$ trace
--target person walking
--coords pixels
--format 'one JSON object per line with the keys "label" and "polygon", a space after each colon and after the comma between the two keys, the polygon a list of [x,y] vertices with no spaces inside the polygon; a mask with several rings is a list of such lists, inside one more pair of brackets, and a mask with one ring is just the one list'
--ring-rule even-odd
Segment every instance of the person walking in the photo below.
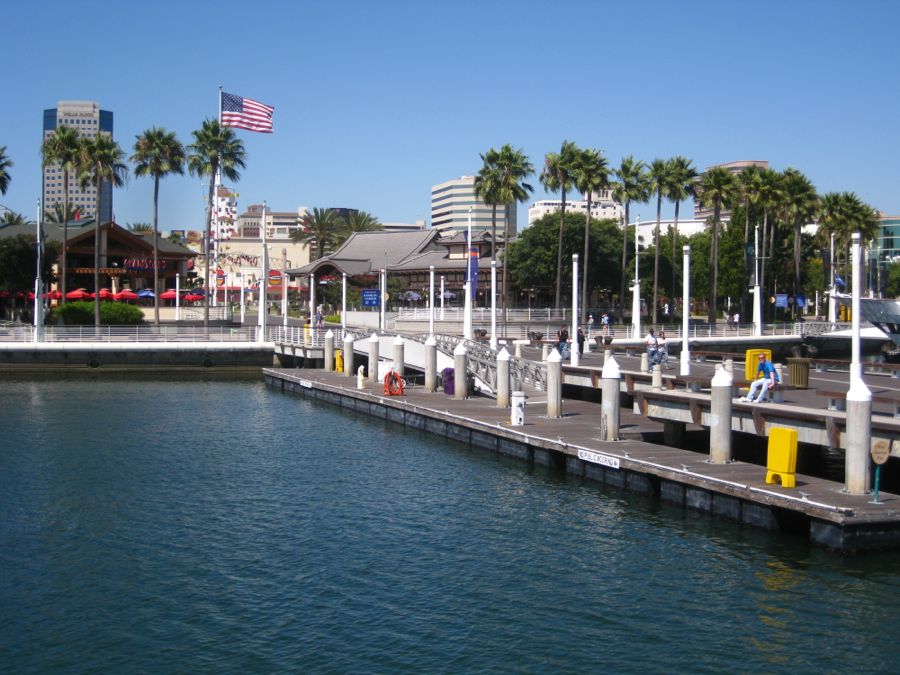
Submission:
{"label": "person walking", "polygon": [[579,355],[584,355],[584,346],[586,337],[581,327],[579,327],[577,331],[577,339],[578,351]]}
{"label": "person walking", "polygon": [[650,328],[646,337],[645,340],[646,349],[648,357],[648,369],[652,371],[653,366],[659,363],[659,346],[658,339],[653,328]]}
{"label": "person walking", "polygon": [[669,360],[667,340],[664,330],[661,330],[658,335],[657,339],[658,361],[665,369],[669,368],[668,362]]}
{"label": "person walking", "polygon": [[569,334],[566,327],[562,326],[557,334],[557,349],[563,358],[568,358],[569,354]]}
{"label": "person walking", "polygon": [[759,364],[756,373],[756,379],[752,382],[747,396],[739,398],[740,401],[758,403],[764,401],[769,390],[773,389],[778,382],[778,374],[772,363],[766,357],[763,352],[758,355]]}

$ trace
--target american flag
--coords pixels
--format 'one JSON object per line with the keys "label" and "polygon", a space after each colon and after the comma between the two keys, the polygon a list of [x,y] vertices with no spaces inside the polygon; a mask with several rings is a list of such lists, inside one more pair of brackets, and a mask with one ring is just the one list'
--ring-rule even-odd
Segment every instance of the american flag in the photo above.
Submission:
{"label": "american flag", "polygon": [[272,119],[274,108],[254,100],[222,92],[221,122],[223,126],[239,128],[251,131],[271,133],[273,129]]}

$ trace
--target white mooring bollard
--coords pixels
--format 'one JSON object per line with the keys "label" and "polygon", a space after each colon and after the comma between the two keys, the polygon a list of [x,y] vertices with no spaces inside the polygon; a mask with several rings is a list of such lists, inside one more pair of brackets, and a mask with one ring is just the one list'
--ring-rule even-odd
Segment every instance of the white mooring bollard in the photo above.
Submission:
{"label": "white mooring bollard", "polygon": [[329,328],[324,337],[324,368],[326,372],[330,372],[334,371],[334,366],[335,362],[334,357],[334,334]]}
{"label": "white mooring bollard", "polygon": [[732,437],[732,410],[733,376],[723,367],[719,367],[711,381],[710,449],[710,462],[714,464],[723,464],[731,461],[732,457],[731,441]]}
{"label": "white mooring bollard", "polygon": [[558,350],[553,349],[547,358],[547,418],[557,418],[561,416],[562,393],[562,372],[561,367],[562,358]]}
{"label": "white mooring bollard", "polygon": [[513,426],[524,426],[525,394],[523,391],[514,391],[512,394],[511,415],[510,424]]}
{"label": "white mooring bollard", "polygon": [[343,364],[345,377],[353,377],[354,345],[353,335],[347,333],[343,339]]}
{"label": "white mooring bollard", "polygon": [[[608,441],[618,440],[620,421],[620,385],[621,375],[619,367],[614,357],[609,357],[606,361],[601,372],[601,440]],[[609,355],[609,350],[604,353]]]}
{"label": "white mooring bollard", "polygon": [[369,381],[376,384],[378,381],[378,372],[379,350],[380,340],[376,331],[369,339]]}
{"label": "white mooring bollard", "polygon": [[426,353],[425,362],[425,391],[429,393],[435,392],[437,388],[437,375],[436,340],[432,334],[425,342]]}
{"label": "white mooring bollard", "polygon": [[496,407],[505,407],[509,405],[510,401],[510,355],[504,346],[499,352],[496,359],[497,366],[496,373],[497,380],[496,391]]}

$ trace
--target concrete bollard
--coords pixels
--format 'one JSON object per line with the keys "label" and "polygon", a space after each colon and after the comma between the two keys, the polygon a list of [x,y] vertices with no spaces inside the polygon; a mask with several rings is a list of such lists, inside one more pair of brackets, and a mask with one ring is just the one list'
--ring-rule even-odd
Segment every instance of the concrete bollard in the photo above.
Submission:
{"label": "concrete bollard", "polygon": [[426,352],[425,359],[425,390],[429,393],[434,393],[437,389],[437,374],[436,341],[434,336],[429,336],[425,343]]}
{"label": "concrete bollard", "polygon": [[649,372],[649,355],[645,352],[641,354],[640,367],[641,372]]}
{"label": "concrete bollard", "polygon": [[853,378],[846,396],[846,426],[847,436],[845,456],[845,491],[851,494],[864,494],[869,491],[871,436],[871,420],[872,398],[870,391],[861,378]]}
{"label": "concrete bollard", "polygon": [[730,462],[732,458],[731,444],[732,432],[732,399],[733,377],[725,369],[720,367],[716,371],[711,383],[710,445],[710,463],[719,464]]}
{"label": "concrete bollard", "polygon": [[612,351],[608,349],[604,349],[603,363],[604,365],[609,362],[609,361],[612,357]]}
{"label": "concrete bollard", "polygon": [[352,377],[354,371],[353,367],[354,357],[354,336],[348,333],[343,337],[343,344],[344,374],[348,377]]}
{"label": "concrete bollard", "polygon": [[496,407],[507,407],[510,402],[510,356],[505,347],[498,353],[496,360],[497,364],[496,375],[497,379],[496,390]]}
{"label": "concrete bollard", "polygon": [[454,350],[454,399],[459,400],[464,400],[467,396],[467,350],[464,343],[460,341]]}
{"label": "concrete bollard", "polygon": [[333,372],[335,368],[334,357],[334,333],[329,329],[324,336],[324,368],[326,372]]}
{"label": "concrete bollard", "polygon": [[723,366],[725,370],[729,373],[733,375],[733,359],[729,359],[731,358],[725,360]]}
{"label": "concrete bollard", "polygon": [[523,358],[522,344],[517,342],[515,345],[515,357],[518,358]]}
{"label": "concrete bollard", "polygon": [[542,345],[542,352],[541,361],[546,362],[548,358],[549,352],[549,345],[545,343],[543,344]]}
{"label": "concrete bollard", "polygon": [[522,391],[514,391],[512,394],[510,425],[515,426],[524,426],[525,393]]}
{"label": "concrete bollard", "polygon": [[561,364],[562,358],[558,351],[554,349],[550,353],[547,358],[547,418],[557,418],[561,416],[562,391],[562,373]]}
{"label": "concrete bollard", "polygon": [[357,371],[357,389],[364,390],[364,385],[365,367],[362,365],[360,365]]}
{"label": "concrete bollard", "polygon": [[376,384],[378,381],[378,372],[379,350],[380,340],[376,331],[369,339],[369,381]]}
{"label": "concrete bollard", "polygon": [[401,377],[405,377],[405,346],[404,339],[398,335],[393,342],[393,370]]}
{"label": "concrete bollard", "polygon": [[606,360],[601,373],[601,420],[600,439],[606,441],[614,441],[619,439],[620,415],[620,383],[621,375],[619,367],[615,359],[611,357]]}
{"label": "concrete bollard", "polygon": [[660,364],[653,365],[652,374],[652,378],[651,385],[654,390],[660,391],[663,389],[662,380],[662,369]]}

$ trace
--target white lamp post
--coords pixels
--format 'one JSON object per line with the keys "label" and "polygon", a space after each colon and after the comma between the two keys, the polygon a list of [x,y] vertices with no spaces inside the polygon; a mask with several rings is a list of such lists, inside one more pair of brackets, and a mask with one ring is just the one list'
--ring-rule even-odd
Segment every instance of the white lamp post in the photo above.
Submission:
{"label": "white lamp post", "polygon": [[760,270],[759,265],[759,226],[756,224],[754,239],[754,262],[755,268],[754,275],[753,298],[753,312],[754,336],[762,336],[761,291],[759,281]]}
{"label": "white lamp post", "polygon": [[472,208],[469,206],[468,213],[467,235],[466,248],[466,274],[464,308],[464,318],[463,337],[467,340],[473,340],[472,313],[472,304],[471,291],[472,287],[471,272],[471,242],[472,232],[471,228]]}
{"label": "white lamp post", "polygon": [[263,265],[262,272],[262,276],[258,283],[259,287],[258,318],[259,333],[258,337],[258,341],[265,342],[265,334],[267,319],[267,289],[269,268],[267,238],[266,215],[267,205],[264,200],[261,222],[262,246],[263,252],[262,259]]}
{"label": "white lamp post", "polygon": [[570,335],[571,339],[570,362],[572,366],[579,366],[578,340],[577,338],[578,322],[578,266],[579,258],[578,254],[572,254],[572,307],[571,330]]}
{"label": "white lamp post", "polygon": [[380,292],[381,302],[380,306],[379,327],[380,330],[385,330],[385,309],[387,292],[386,287],[386,268],[382,268],[380,272]]}
{"label": "white lamp post", "polygon": [[640,320],[641,311],[638,258],[639,254],[638,233],[640,218],[641,217],[637,216],[635,226],[635,272],[633,286],[632,313],[632,322],[633,338],[641,338],[641,318]]}
{"label": "white lamp post", "polygon": [[347,286],[347,274],[342,272],[342,302],[341,323],[342,331],[346,331],[346,316]]}
{"label": "white lamp post", "polygon": [[497,324],[496,319],[496,284],[497,280],[496,275],[496,261],[492,259],[491,264],[491,332],[490,345],[491,349],[497,351],[498,343],[496,332],[496,328]]}
{"label": "white lamp post", "polygon": [[434,291],[435,279],[435,275],[434,266],[432,265],[429,270],[429,335],[434,336],[434,328],[435,310],[434,305],[435,295]]}
{"label": "white lamp post", "polygon": [[835,280],[835,273],[834,268],[835,264],[834,245],[835,237],[834,233],[831,233],[830,240],[830,288],[828,306],[828,321],[833,324],[837,322],[836,302],[835,295],[836,291]]}
{"label": "white lamp post", "polygon": [[690,272],[691,250],[690,245],[683,245],[683,287],[682,310],[682,347],[680,355],[680,374],[685,376],[690,374],[689,328],[690,306]]}
{"label": "white lamp post", "polygon": [[36,238],[36,274],[34,296],[35,294],[33,312],[34,330],[33,337],[35,342],[42,342],[44,333],[44,316],[42,266],[43,243],[42,230],[42,201],[39,197],[37,201]]}

